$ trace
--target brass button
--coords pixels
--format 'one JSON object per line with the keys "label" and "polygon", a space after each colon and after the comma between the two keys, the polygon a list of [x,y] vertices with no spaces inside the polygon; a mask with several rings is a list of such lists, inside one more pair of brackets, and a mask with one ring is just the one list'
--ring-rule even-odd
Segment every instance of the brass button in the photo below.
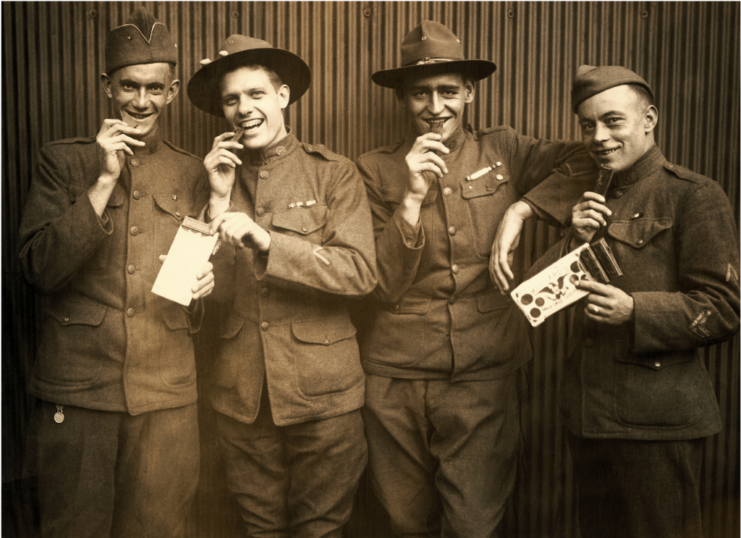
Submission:
{"label": "brass button", "polygon": [[135,166],[139,166],[140,162],[137,158],[132,158],[130,161],[131,165],[137,167]]}
{"label": "brass button", "polygon": [[446,196],[446,197],[451,195],[452,193],[452,189],[448,187],[445,187],[443,190],[443,195]]}
{"label": "brass button", "polygon": [[401,305],[397,304],[393,306],[395,311],[399,311],[400,310],[400,306]]}
{"label": "brass button", "polygon": [[623,196],[624,192],[621,190],[617,190],[613,192],[612,197],[615,198],[619,198]]}
{"label": "brass button", "polygon": [[267,322],[262,322],[261,324],[261,328],[263,331],[267,331],[269,327],[269,323]]}
{"label": "brass button", "polygon": [[178,198],[178,196],[174,194],[173,193],[172,198],[173,200],[177,200]]}
{"label": "brass button", "polygon": [[130,309],[127,309],[126,313],[128,317],[133,317],[135,313],[135,310],[132,308],[128,308]]}
{"label": "brass button", "polygon": [[133,195],[134,199],[139,200],[140,200],[141,196],[141,193],[137,190],[136,189],[133,193]]}
{"label": "brass button", "polygon": [[450,235],[453,236],[456,234],[457,230],[455,226],[450,226],[448,230]]}
{"label": "brass button", "polygon": [[302,229],[302,230],[305,234],[308,230],[307,227],[303,226]]}
{"label": "brass button", "polygon": [[257,208],[256,213],[258,216],[262,216],[265,212],[265,211],[262,207],[258,207],[260,208]]}
{"label": "brass button", "polygon": [[175,215],[178,217],[182,216],[181,215],[180,213],[176,211]]}
{"label": "brass button", "polygon": [[260,178],[264,179],[268,179],[270,174],[269,173],[267,170],[264,170],[260,172]]}
{"label": "brass button", "polygon": [[136,226],[132,226],[134,227],[131,227],[130,232],[132,236],[136,236],[139,232],[139,230]]}
{"label": "brass button", "polygon": [[324,342],[325,344],[329,344],[330,342],[330,340],[326,337],[325,336]]}
{"label": "brass button", "polygon": [[70,318],[68,317],[64,317],[64,322],[69,322],[70,320]]}
{"label": "brass button", "polygon": [[458,299],[454,296],[451,296],[449,300],[449,304],[454,305],[457,300]]}
{"label": "brass button", "polygon": [[452,272],[455,274],[457,274],[459,271],[459,267],[457,264],[453,264],[451,267]]}
{"label": "brass button", "polygon": [[493,189],[493,187],[492,186],[487,184],[485,188],[486,188],[486,191],[492,191]]}
{"label": "brass button", "polygon": [[285,155],[286,150],[283,146],[278,146],[276,149],[276,154],[280,156],[282,156],[284,153]]}
{"label": "brass button", "polygon": [[644,240],[643,239],[639,239],[637,242],[638,245],[642,245],[644,242]]}
{"label": "brass button", "polygon": [[496,179],[500,181],[504,179],[504,176],[500,174],[497,174],[496,177]]}
{"label": "brass button", "polygon": [[661,367],[661,363],[657,361],[657,362],[654,363],[654,367],[656,368],[660,368]]}
{"label": "brass button", "polygon": [[129,274],[134,274],[135,272],[135,265],[131,264],[132,265],[128,265],[127,270]]}

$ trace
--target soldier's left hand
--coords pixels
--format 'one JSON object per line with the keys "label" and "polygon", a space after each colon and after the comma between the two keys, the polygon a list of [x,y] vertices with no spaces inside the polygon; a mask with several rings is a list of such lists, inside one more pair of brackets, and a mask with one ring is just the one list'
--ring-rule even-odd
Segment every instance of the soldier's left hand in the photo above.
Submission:
{"label": "soldier's left hand", "polygon": [[634,298],[618,288],[610,285],[582,279],[576,283],[576,287],[589,292],[586,300],[585,315],[590,319],[596,322],[612,325],[621,325],[633,319],[634,313]]}
{"label": "soldier's left hand", "polygon": [[238,248],[246,247],[256,249],[262,252],[268,252],[271,240],[270,234],[251,219],[250,217],[243,213],[231,212],[224,212],[217,216],[211,223],[211,227],[212,233],[219,229],[221,240],[224,242]]}
{"label": "soldier's left hand", "polygon": [[[208,262],[196,276],[198,280],[191,290],[193,294],[192,300],[196,300],[208,296],[213,291],[215,282],[212,263]],[[159,255],[159,261],[164,263],[168,255]]]}

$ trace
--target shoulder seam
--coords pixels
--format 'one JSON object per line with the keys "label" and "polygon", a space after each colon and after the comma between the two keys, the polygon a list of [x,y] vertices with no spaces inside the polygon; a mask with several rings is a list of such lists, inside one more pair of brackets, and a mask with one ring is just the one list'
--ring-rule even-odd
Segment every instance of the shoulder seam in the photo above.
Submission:
{"label": "shoulder seam", "polygon": [[170,142],[166,140],[163,139],[162,142],[166,144],[172,150],[185,155],[193,158],[201,162],[203,161],[203,159],[183,149],[176,146]]}

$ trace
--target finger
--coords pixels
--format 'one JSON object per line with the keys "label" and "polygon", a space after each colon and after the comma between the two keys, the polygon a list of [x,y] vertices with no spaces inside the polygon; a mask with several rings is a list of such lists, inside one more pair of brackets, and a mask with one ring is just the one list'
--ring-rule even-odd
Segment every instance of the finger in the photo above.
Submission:
{"label": "finger", "polygon": [[595,294],[606,296],[609,294],[609,289],[606,285],[584,278],[586,279],[581,279],[576,283],[576,287],[583,290],[588,291]]}
{"label": "finger", "polygon": [[198,279],[197,283],[191,288],[193,293],[196,293],[201,291],[205,288],[213,283],[214,277],[212,273],[208,273],[205,277]]}
{"label": "finger", "polygon": [[242,161],[235,154],[230,151],[226,149],[220,149],[215,156],[219,159],[219,162],[224,163],[228,160],[236,165],[242,165]]}
{"label": "finger", "polygon": [[111,142],[123,142],[127,144],[142,147],[146,145],[146,143],[142,141],[132,138],[123,133],[119,135],[111,138]]}
{"label": "finger", "polygon": [[434,152],[439,152],[447,155],[450,151],[441,141],[433,140],[426,140],[422,145],[423,148],[427,150],[427,152],[436,151]]}
{"label": "finger", "polygon": [[109,130],[116,125],[122,125],[127,126],[123,121],[116,119],[105,119],[102,124],[99,133],[101,135],[105,133]]}
{"label": "finger", "polygon": [[207,262],[202,269],[196,276],[199,280],[213,271],[213,266],[211,262]]}
{"label": "finger", "polygon": [[214,143],[213,141],[212,148],[216,148],[218,144],[225,140],[230,139],[235,136],[235,132],[233,131],[230,131],[223,133],[214,138]]}
{"label": "finger", "polygon": [[597,193],[589,191],[585,191],[582,196],[581,200],[590,200],[598,202],[602,204],[606,203],[606,199],[601,195]]}
{"label": "finger", "polygon": [[590,311],[589,307],[585,307],[584,312],[586,317],[591,320],[599,323],[603,323],[605,320],[605,318],[599,315],[597,315]]}
{"label": "finger", "polygon": [[419,163],[416,168],[415,172],[419,173],[426,172],[430,172],[441,178],[442,178],[444,174],[440,167],[430,162],[426,162],[422,163]]}
{"label": "finger", "polygon": [[607,224],[603,222],[601,223],[593,219],[587,218],[580,218],[574,220],[574,225],[578,228],[588,228],[592,230],[598,230],[602,226]]}
{"label": "finger", "polygon": [[443,172],[447,173],[447,168],[445,163],[441,157],[434,153],[430,152],[423,155],[425,156],[419,162],[431,162],[438,166]]}

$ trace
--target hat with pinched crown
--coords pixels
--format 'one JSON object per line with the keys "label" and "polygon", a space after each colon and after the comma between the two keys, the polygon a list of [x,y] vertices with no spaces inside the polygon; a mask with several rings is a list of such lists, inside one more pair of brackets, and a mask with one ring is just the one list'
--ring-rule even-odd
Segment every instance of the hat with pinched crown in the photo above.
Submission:
{"label": "hat with pinched crown", "polygon": [[405,77],[412,75],[432,75],[449,71],[453,69],[476,80],[480,80],[489,76],[496,70],[496,66],[493,62],[486,60],[466,60],[460,40],[446,26],[434,21],[424,21],[406,35],[401,46],[401,67],[392,69],[378,71],[372,74],[372,80],[378,85],[390,88],[397,88],[401,86]]}
{"label": "hat with pinched crown", "polygon": [[646,89],[653,99],[653,91],[645,80],[637,74],[631,70],[621,66],[604,66],[596,67],[587,65],[583,65],[578,68],[577,75],[573,83],[571,94],[573,112],[577,113],[578,108],[581,103],[595,95],[613,87],[628,84],[634,84],[642,86]]}
{"label": "hat with pinched crown", "polygon": [[164,62],[177,65],[177,49],[166,26],[159,21],[143,7],[138,7],[124,24],[110,31],[106,36],[105,51],[105,71],[109,75],[120,68],[132,65]]}
{"label": "hat with pinched crown", "polygon": [[229,36],[221,45],[215,59],[205,59],[200,62],[202,66],[193,76],[188,83],[187,89],[188,97],[195,106],[212,115],[224,117],[220,102],[220,82],[223,75],[241,66],[260,65],[268,68],[275,72],[290,89],[289,105],[298,100],[311,85],[311,73],[309,67],[299,56],[287,50],[276,48],[266,41],[237,34]]}

